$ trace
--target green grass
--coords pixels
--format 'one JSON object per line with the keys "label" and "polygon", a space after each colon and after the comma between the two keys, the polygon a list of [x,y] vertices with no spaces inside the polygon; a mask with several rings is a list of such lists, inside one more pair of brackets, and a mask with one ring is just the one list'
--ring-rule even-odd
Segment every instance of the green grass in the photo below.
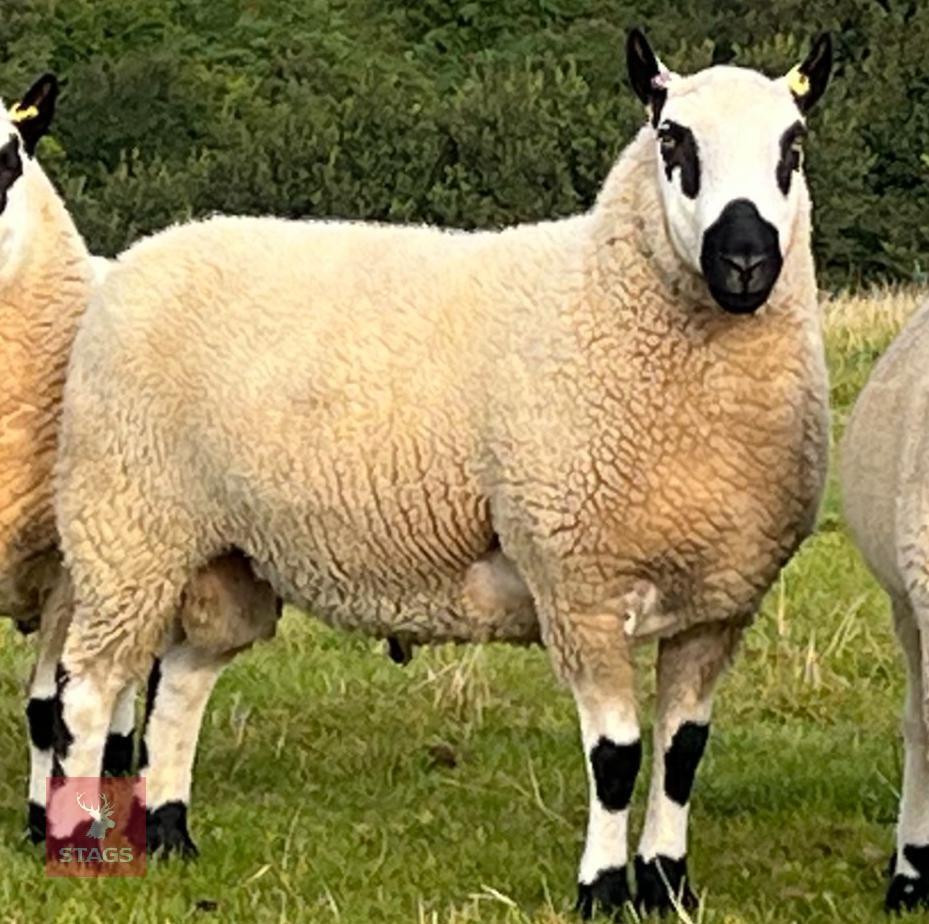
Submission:
{"label": "green grass", "polygon": [[[143,880],[47,880],[40,851],[21,839],[27,758],[21,712],[32,646],[7,627],[0,635],[0,731],[8,745],[0,752],[0,921],[124,921],[453,922],[457,924],[575,921],[571,907],[586,815],[586,784],[572,703],[552,678],[544,653],[498,647],[420,651],[406,670],[396,667],[369,641],[332,632],[290,611],[276,640],[240,658],[219,683],[204,729],[194,793],[193,828],[203,855],[197,863],[155,863]],[[902,758],[898,729],[903,678],[885,602],[854,553],[842,526],[833,482],[818,530],[774,587],[719,695],[713,731],[693,802],[691,865],[705,904],[695,919],[709,923],[880,921],[884,867],[890,852]],[[837,429],[903,313],[877,301],[829,309],[829,348]],[[643,715],[651,715],[651,648],[641,651]],[[635,830],[639,828],[647,775],[637,786]]]}

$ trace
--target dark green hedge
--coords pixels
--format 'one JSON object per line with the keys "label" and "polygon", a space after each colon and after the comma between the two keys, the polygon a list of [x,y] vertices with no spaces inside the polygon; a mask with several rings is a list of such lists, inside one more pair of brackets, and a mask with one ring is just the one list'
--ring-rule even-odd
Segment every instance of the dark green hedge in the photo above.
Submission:
{"label": "dark green hedge", "polygon": [[66,80],[55,137],[41,151],[95,251],[112,254],[140,235],[180,218],[217,211],[353,217],[483,227],[572,213],[589,205],[613,158],[641,121],[641,111],[624,81],[623,39],[630,25],[643,25],[668,64],[682,71],[729,60],[782,73],[803,56],[810,37],[824,27],[834,31],[839,59],[835,82],[814,118],[808,165],[817,207],[817,251],[824,280],[834,286],[865,281],[920,278],[929,250],[929,3],[866,0],[721,2],[717,0],[406,0],[18,0],[5,4],[0,31],[1,91],[11,99],[45,68]]}

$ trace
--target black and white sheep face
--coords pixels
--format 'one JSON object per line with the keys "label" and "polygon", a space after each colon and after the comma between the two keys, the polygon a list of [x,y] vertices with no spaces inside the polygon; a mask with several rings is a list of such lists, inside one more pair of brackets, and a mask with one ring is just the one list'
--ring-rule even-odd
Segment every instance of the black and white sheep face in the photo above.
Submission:
{"label": "black and white sheep face", "polygon": [[764,304],[775,285],[790,245],[799,210],[807,208],[808,196],[802,173],[802,147],[806,133],[805,114],[824,91],[831,66],[831,49],[828,35],[818,40],[806,61],[783,78],[771,79],[753,70],[719,65],[690,76],[676,76],[665,69],[637,31],[628,38],[629,71],[634,87],[649,109],[655,133],[657,179],[668,232],[676,252],[685,265],[705,278],[712,296],[723,309],[738,314],[754,312]]}
{"label": "black and white sheep face", "polygon": [[0,118],[0,278],[14,272],[28,235],[28,204],[23,174],[28,159],[22,149],[22,141],[18,132],[8,118]]}
{"label": "black and white sheep face", "polygon": [[36,146],[49,127],[53,116],[58,89],[57,81],[53,75],[47,74],[36,81],[19,102],[7,109],[0,105],[0,200],[0,275],[10,273],[24,251],[29,232],[29,208],[26,178],[31,170],[39,169],[33,158]]}

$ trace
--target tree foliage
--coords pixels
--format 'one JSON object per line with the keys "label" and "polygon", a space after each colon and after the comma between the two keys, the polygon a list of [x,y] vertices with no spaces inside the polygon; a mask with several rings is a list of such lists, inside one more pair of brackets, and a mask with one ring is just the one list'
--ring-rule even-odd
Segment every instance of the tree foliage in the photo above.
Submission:
{"label": "tree foliage", "polygon": [[828,27],[836,39],[838,63],[833,85],[811,121],[808,168],[816,206],[816,249],[823,279],[834,286],[920,276],[929,248],[929,5],[912,0],[834,0],[830,3],[667,0],[216,0],[20,0],[4,9],[1,89],[10,101],[43,69],[57,72],[65,84],[54,135],[39,151],[95,251],[112,255],[142,234],[193,215],[226,212],[426,222],[465,227],[488,227],[572,213],[589,206],[611,162],[642,120],[641,108],[624,81],[623,38],[631,25],[643,26],[669,66],[686,71],[724,60],[782,73],[803,57],[813,35]]}

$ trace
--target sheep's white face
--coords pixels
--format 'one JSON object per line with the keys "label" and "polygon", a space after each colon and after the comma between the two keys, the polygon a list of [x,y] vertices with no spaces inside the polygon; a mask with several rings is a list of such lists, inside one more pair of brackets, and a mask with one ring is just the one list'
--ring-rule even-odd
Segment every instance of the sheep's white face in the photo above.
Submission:
{"label": "sheep's white face", "polygon": [[37,168],[32,159],[25,154],[22,138],[10,119],[0,115],[0,278],[13,272],[20,261],[29,235],[29,208],[26,176],[29,171]]}
{"label": "sheep's white face", "polygon": [[53,75],[44,75],[28,90],[21,101],[9,110],[0,102],[0,279],[13,275],[27,248],[31,232],[30,221],[32,215],[28,193],[30,172],[40,169],[34,158],[36,145],[47,130],[53,116],[57,93],[57,82]]}
{"label": "sheep's white face", "polygon": [[824,89],[832,59],[827,37],[819,42],[808,60],[789,76],[773,80],[753,70],[718,65],[688,77],[669,74],[654,57],[641,34],[630,35],[630,75],[649,107],[655,134],[657,178],[667,228],[675,250],[684,264],[704,277],[715,300],[726,310],[736,314],[755,311],[766,301],[778,277],[790,245],[798,211],[806,202],[802,165],[802,146],[806,132],[804,114]]}

